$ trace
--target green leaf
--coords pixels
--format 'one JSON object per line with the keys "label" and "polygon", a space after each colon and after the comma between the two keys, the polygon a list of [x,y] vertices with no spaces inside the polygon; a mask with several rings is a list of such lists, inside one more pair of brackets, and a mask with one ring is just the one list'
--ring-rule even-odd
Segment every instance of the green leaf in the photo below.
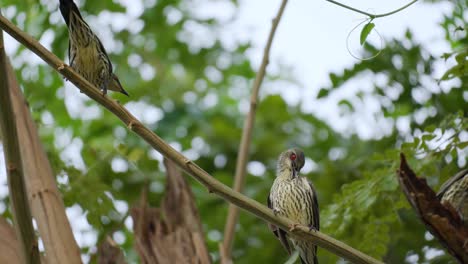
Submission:
{"label": "green leaf", "polygon": [[360,44],[363,45],[367,38],[370,33],[375,26],[375,24],[370,21],[370,22],[365,25],[362,30],[360,36]]}
{"label": "green leaf", "polygon": [[347,100],[343,99],[344,100],[340,100],[338,104],[341,106],[347,106],[350,111],[354,111],[354,108],[351,102]]}
{"label": "green leaf", "polygon": [[322,88],[319,92],[317,96],[317,100],[318,99],[328,96],[329,92],[329,90],[327,89]]}
{"label": "green leaf", "polygon": [[468,141],[464,141],[466,142],[461,142],[458,144],[457,145],[458,148],[463,149],[467,147],[468,147]]}

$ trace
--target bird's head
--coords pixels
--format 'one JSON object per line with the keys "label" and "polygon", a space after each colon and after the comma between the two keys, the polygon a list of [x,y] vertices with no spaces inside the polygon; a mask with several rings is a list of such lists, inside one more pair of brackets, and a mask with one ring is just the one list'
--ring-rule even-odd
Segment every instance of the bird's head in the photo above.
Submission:
{"label": "bird's head", "polygon": [[278,175],[285,175],[286,172],[292,179],[293,179],[298,176],[300,171],[303,167],[305,162],[304,152],[301,150],[297,148],[293,148],[283,152],[280,156],[277,165]]}
{"label": "bird's head", "polygon": [[118,78],[115,74],[112,74],[112,78],[109,83],[108,88],[110,90],[120,92],[128,96],[129,96],[127,92],[125,91],[120,82]]}

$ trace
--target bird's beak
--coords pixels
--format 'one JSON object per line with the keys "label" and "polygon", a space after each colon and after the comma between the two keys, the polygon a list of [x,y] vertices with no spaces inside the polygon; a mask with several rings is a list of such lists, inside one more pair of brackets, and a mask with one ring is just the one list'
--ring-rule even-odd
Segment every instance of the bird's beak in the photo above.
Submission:
{"label": "bird's beak", "polygon": [[127,92],[125,91],[120,82],[118,78],[114,73],[112,76],[112,78],[109,84],[108,89],[114,91],[120,92],[128,96],[129,96]]}
{"label": "bird's beak", "polygon": [[292,164],[292,170],[293,168],[292,177],[293,179],[297,177],[299,173],[299,170],[297,169],[297,165],[295,161],[293,161]]}

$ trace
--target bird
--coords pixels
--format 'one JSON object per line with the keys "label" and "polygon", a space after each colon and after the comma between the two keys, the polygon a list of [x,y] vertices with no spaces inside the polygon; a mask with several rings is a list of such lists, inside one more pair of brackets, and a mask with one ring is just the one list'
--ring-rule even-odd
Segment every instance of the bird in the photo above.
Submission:
{"label": "bird", "polygon": [[448,203],[457,211],[461,218],[464,226],[468,228],[468,169],[465,169],[453,176],[443,184],[437,194],[437,198],[443,203]]}
{"label": "bird", "polygon": [[71,0],[60,0],[59,8],[68,28],[69,36],[69,46],[68,51],[70,66],[78,73],[91,83],[102,90],[104,96],[108,90],[117,91],[129,96],[122,86],[118,78],[113,72],[112,64],[101,41],[84,20],[76,4]]}
{"label": "bird", "polygon": [[[319,230],[319,206],[315,189],[311,183],[305,177],[298,175],[305,164],[304,152],[297,148],[292,148],[281,153],[277,162],[277,166],[276,177],[271,188],[267,201],[268,207],[273,210],[274,214],[288,218],[296,222],[291,228],[292,230],[297,225],[304,225],[308,226],[310,230]],[[290,238],[294,247],[298,252],[302,264],[318,264],[317,253],[317,246],[310,242]],[[291,254],[291,249],[286,231],[270,224],[270,228],[280,241],[280,242],[289,254]]]}

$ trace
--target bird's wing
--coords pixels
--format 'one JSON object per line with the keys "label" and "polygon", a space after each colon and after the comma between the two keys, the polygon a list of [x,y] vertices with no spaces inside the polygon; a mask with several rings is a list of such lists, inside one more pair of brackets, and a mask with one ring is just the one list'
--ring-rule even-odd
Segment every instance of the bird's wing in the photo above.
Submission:
{"label": "bird's wing", "polygon": [[[270,229],[275,235],[279,240],[284,249],[288,252],[289,255],[291,255],[291,249],[288,241],[286,236],[287,234],[285,231],[270,223],[268,223],[268,225]],[[268,195],[267,202],[268,207],[271,209],[273,209],[272,202],[271,203],[270,195]]]}
{"label": "bird's wing", "polygon": [[[309,185],[311,189],[310,196],[309,198],[312,202],[312,214],[313,214],[310,224],[309,222],[309,227],[313,227],[317,230],[321,229],[320,228],[319,206],[315,189],[313,185],[310,181],[306,180]],[[317,255],[317,246],[313,246],[314,254],[314,262],[312,263],[318,264]],[[302,258],[301,261],[303,261]]]}
{"label": "bird's wing", "polygon": [[312,190],[312,200],[313,204],[312,205],[313,219],[313,223],[309,223],[312,225],[318,230],[320,229],[320,223],[319,210],[319,206],[317,197],[315,189],[312,183],[310,181],[309,184]]}
{"label": "bird's wing", "polygon": [[107,71],[111,74],[113,73],[113,66],[107,53],[102,43],[99,38],[95,35],[95,37],[99,45],[99,48],[102,53],[103,53],[103,57],[107,62],[108,67]]}
{"label": "bird's wing", "polygon": [[68,54],[69,58],[69,62],[70,66],[74,67],[73,66],[76,55],[76,52],[73,48],[72,50],[71,42],[69,39]]}
{"label": "bird's wing", "polygon": [[437,198],[440,199],[442,198],[445,193],[449,188],[452,184],[464,177],[464,176],[468,174],[468,169],[466,169],[461,171],[454,176],[452,177],[443,184],[439,190],[439,191],[437,194]]}

